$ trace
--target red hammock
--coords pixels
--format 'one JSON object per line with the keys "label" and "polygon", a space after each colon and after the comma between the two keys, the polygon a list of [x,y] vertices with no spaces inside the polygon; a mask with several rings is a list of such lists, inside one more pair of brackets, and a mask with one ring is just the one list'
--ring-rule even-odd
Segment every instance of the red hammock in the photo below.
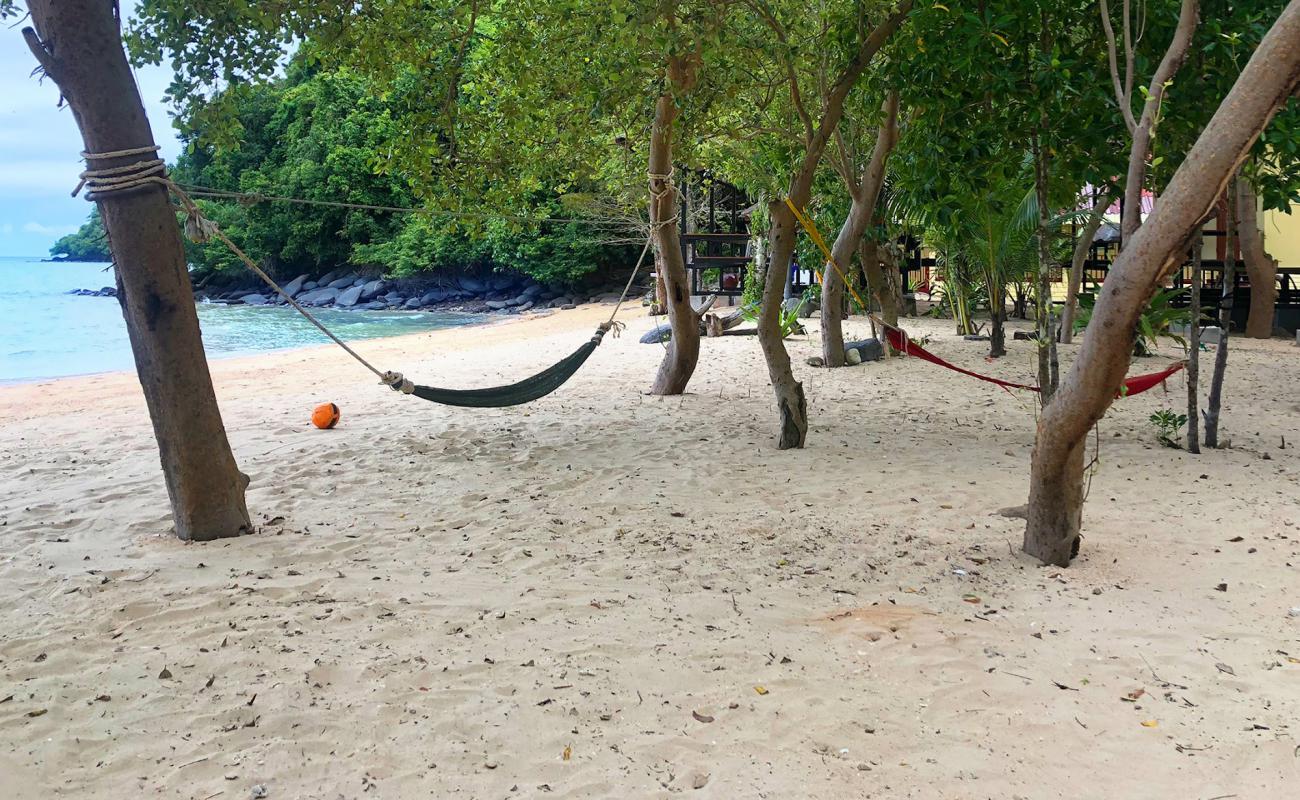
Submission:
{"label": "red hammock", "polygon": [[[1010,389],[1014,388],[1039,392],[1039,387],[1005,381],[961,368],[931,353],[905,336],[902,331],[891,328],[885,328],[885,334],[889,342],[896,350],[965,375]],[[1116,397],[1132,396],[1148,390],[1162,383],[1168,378],[1185,367],[1186,362],[1179,361],[1159,372],[1141,375],[1126,379]]]}

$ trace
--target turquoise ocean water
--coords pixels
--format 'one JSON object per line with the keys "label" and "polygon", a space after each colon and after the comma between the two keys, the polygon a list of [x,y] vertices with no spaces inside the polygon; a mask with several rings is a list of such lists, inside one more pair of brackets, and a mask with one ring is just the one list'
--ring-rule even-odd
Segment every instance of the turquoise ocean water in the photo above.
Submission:
{"label": "turquoise ocean water", "polygon": [[[55,262],[0,257],[0,383],[129,369],[135,368],[117,299],[68,295],[69,290],[81,288],[96,290],[116,283],[108,264]],[[199,316],[205,348],[210,357],[233,356],[326,343],[327,339],[292,309],[199,304]],[[354,312],[320,309],[317,316],[344,340],[375,338],[471,324],[482,320],[476,315],[442,312]]]}

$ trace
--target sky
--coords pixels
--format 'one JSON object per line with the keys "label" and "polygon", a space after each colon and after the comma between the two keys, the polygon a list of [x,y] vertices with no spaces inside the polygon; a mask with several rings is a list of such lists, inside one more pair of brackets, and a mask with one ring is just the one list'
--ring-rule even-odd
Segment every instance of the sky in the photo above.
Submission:
{"label": "sky", "polygon": [[[29,76],[36,64],[21,35],[23,23],[15,25],[13,18],[0,24],[0,257],[21,256],[45,256],[56,239],[77,229],[90,213],[91,203],[70,196],[83,165],[78,155],[83,148],[73,116],[67,108],[58,109],[59,92],[51,81]],[[172,75],[167,67],[142,67],[135,72],[157,143],[161,145],[163,157],[173,162],[180,150],[163,97]],[[135,3],[123,3],[123,7],[133,7]]]}

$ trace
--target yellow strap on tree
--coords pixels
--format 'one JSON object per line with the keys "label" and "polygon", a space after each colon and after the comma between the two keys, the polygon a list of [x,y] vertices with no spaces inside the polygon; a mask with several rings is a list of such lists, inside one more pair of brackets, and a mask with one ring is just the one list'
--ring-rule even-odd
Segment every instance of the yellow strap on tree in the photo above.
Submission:
{"label": "yellow strap on tree", "polygon": [[[784,201],[812,240],[822,252],[828,264],[835,270],[854,299],[867,315],[871,316],[870,307],[858,294],[842,268],[838,264],[812,220],[806,213],[797,208],[787,196]],[[824,284],[824,280],[822,274],[814,268],[814,272],[820,282]]]}

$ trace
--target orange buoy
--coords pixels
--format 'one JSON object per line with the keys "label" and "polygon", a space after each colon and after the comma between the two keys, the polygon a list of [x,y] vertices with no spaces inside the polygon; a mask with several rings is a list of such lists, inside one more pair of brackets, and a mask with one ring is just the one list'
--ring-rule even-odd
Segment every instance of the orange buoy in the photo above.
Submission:
{"label": "orange buoy", "polygon": [[336,426],[340,419],[340,409],[335,403],[326,403],[318,406],[313,410],[311,419],[313,424],[320,429],[330,429]]}

